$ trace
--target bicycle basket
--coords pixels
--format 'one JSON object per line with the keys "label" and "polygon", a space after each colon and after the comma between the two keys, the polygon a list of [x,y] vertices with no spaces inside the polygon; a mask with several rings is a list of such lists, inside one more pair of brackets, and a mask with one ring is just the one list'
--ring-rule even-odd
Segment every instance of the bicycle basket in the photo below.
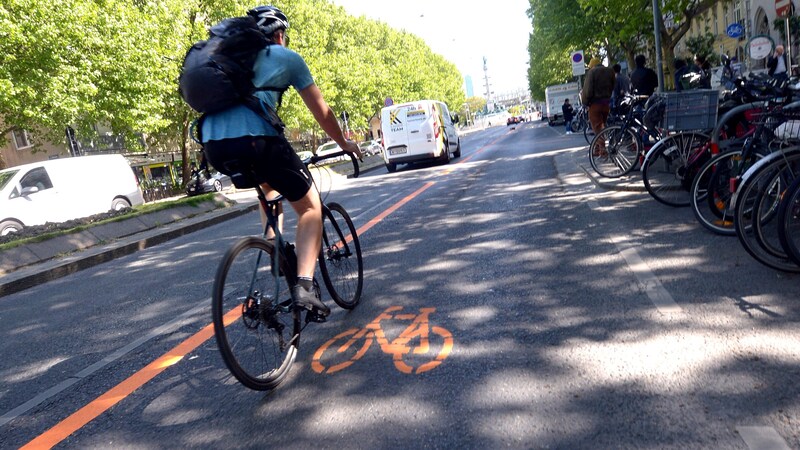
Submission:
{"label": "bicycle basket", "polygon": [[664,128],[671,131],[708,130],[713,129],[717,122],[719,91],[711,89],[673,92],[663,94],[665,98],[664,119]]}

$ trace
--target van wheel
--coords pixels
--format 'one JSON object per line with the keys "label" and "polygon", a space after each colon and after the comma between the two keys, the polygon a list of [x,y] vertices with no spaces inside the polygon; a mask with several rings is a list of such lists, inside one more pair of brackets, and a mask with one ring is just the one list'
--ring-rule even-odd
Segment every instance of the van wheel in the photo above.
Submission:
{"label": "van wheel", "polygon": [[118,211],[125,208],[129,208],[132,206],[131,205],[126,199],[122,198],[117,198],[112,201],[111,208],[111,210],[116,211]]}
{"label": "van wheel", "polygon": [[13,233],[18,232],[22,230],[23,226],[22,224],[14,220],[8,219],[0,222],[0,236],[4,236]]}
{"label": "van wheel", "polygon": [[391,173],[392,173],[396,172],[397,168],[397,164],[393,163],[386,163],[385,165],[388,172]]}
{"label": "van wheel", "polygon": [[461,157],[461,151],[460,140],[459,138],[457,145],[456,151],[453,154],[454,157],[457,158]]}
{"label": "van wheel", "polygon": [[219,192],[222,191],[222,185],[220,181],[219,180],[215,180],[213,186],[215,192]]}

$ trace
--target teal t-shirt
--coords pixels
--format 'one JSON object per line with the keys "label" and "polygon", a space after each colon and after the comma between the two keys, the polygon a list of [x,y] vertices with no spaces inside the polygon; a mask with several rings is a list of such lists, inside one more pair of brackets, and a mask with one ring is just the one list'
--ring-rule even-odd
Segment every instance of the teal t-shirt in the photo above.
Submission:
{"label": "teal t-shirt", "polygon": [[[303,58],[295,52],[279,45],[272,45],[258,53],[254,67],[254,74],[253,82],[256,87],[269,87],[285,89],[291,86],[300,91],[315,83]],[[207,115],[202,126],[202,142],[247,136],[275,136],[279,133],[269,124],[246,106],[238,105],[218,113]],[[258,91],[255,95],[276,109],[279,92],[273,91]]]}

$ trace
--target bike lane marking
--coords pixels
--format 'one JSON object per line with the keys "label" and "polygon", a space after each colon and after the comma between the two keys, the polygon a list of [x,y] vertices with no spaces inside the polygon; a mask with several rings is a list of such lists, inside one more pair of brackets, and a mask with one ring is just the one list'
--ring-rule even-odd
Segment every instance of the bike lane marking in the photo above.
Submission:
{"label": "bike lane marking", "polygon": [[[420,374],[431,370],[440,365],[449,355],[453,347],[453,340],[451,332],[443,327],[431,326],[429,317],[437,308],[419,308],[419,314],[409,313],[401,313],[403,306],[390,306],[362,328],[352,328],[342,332],[325,342],[317,349],[312,358],[312,369],[319,374],[333,374],[348,367],[364,356],[375,340],[382,351],[391,356],[396,369],[404,374]],[[385,335],[381,322],[394,320],[407,321],[411,322],[397,337],[391,340]],[[433,348],[434,353],[439,350],[433,359],[417,366],[407,363],[403,358],[412,355],[419,357],[429,354]],[[442,340],[441,345],[431,345],[430,334],[438,335]],[[342,354],[349,359],[341,362],[334,361]],[[419,338],[418,344],[408,345],[414,338]],[[344,340],[339,346],[333,346],[338,340]],[[331,349],[330,356],[324,357],[328,349]],[[359,348],[359,341],[363,341]]]}
{"label": "bike lane marking", "polygon": [[[198,332],[129,377],[94,400],[24,445],[21,449],[28,449],[51,448],[121,401],[165,370],[181,361],[186,355],[214,336],[213,324],[208,324]],[[429,182],[388,208],[357,230],[359,235],[364,233],[385,218],[435,184],[435,182]],[[236,319],[239,309],[235,308],[225,315],[226,324]]]}

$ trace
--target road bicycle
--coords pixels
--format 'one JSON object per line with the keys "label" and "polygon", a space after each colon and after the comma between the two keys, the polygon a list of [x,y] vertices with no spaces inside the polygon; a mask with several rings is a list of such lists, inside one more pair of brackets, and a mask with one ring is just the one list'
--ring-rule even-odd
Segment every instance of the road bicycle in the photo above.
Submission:
{"label": "road bicycle", "polygon": [[[673,101],[675,110],[670,124],[673,131],[679,126],[683,128],[691,128],[666,137],[654,145],[647,154],[641,168],[644,185],[650,195],[659,202],[674,207],[691,206],[690,192],[693,182],[703,165],[714,156],[729,148],[740,148],[748,137],[752,136],[756,128],[752,123],[761,111],[761,104],[754,103],[762,93],[758,91],[764,81],[759,80],[745,80],[740,78],[732,82],[733,90],[725,93],[719,102],[712,102],[714,95],[709,96],[703,91],[687,91],[683,93],[667,94],[677,96]],[[717,123],[705,130],[694,129],[700,121],[674,117],[682,112],[697,117],[710,118],[714,112],[721,117]],[[712,135],[717,137],[716,142],[711,139]],[[678,96],[687,96],[683,100]]]}
{"label": "road bicycle", "polygon": [[[449,354],[453,346],[452,334],[445,328],[430,325],[429,317],[436,308],[420,308],[420,314],[400,313],[404,307],[393,306],[386,309],[365,327],[349,329],[330,339],[315,352],[312,362],[312,369],[319,373],[335,373],[348,367],[363,357],[373,342],[377,341],[382,351],[391,355],[397,371],[408,374],[417,374],[426,372],[440,365]],[[391,340],[387,337],[382,323],[393,320],[412,321],[396,338]],[[430,353],[436,354],[431,358]],[[435,337],[435,342],[431,342]]]}
{"label": "road bicycle", "polygon": [[[215,337],[224,362],[234,377],[246,387],[256,390],[269,390],[278,386],[288,374],[298,351],[301,333],[309,323],[325,321],[325,317],[296,306],[291,293],[297,282],[296,257],[293,244],[284,240],[279,225],[283,196],[268,200],[255,180],[253,168],[237,166],[237,162],[231,162],[228,167],[234,174],[230,177],[237,188],[254,187],[266,217],[263,235],[242,238],[227,251],[219,265],[214,282],[212,298],[212,312]],[[333,300],[342,308],[352,309],[359,303],[363,284],[363,262],[360,243],[354,224],[345,209],[338,203],[322,201],[322,245],[318,259],[322,279]],[[339,152],[321,157],[312,156],[303,161],[307,165],[346,154]],[[358,163],[352,155],[347,154],[353,160],[354,176],[358,176]],[[313,288],[319,295],[320,287],[315,279]],[[275,238],[267,238],[272,230]]]}
{"label": "road bicycle", "polygon": [[657,127],[660,115],[659,110],[663,108],[662,100],[658,97],[637,96],[633,101],[628,112],[624,117],[619,125],[608,126],[595,136],[589,146],[589,157],[592,168],[601,176],[611,178],[618,178],[631,172],[643,159],[646,152],[651,146],[649,142],[658,142],[664,136],[661,130]]}

